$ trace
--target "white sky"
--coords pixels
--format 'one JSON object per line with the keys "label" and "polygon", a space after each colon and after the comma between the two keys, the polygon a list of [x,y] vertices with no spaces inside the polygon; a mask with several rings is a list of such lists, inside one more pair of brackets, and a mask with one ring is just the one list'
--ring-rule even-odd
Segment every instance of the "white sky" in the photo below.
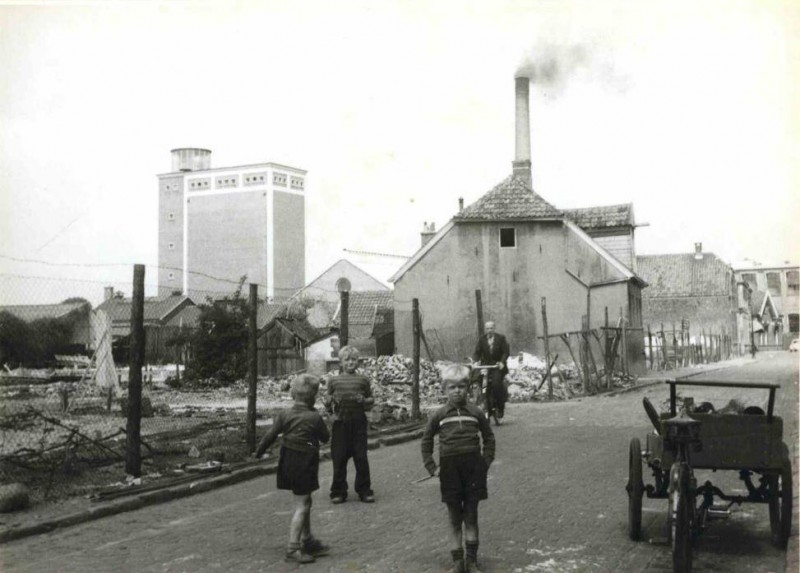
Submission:
{"label": "white sky", "polygon": [[213,168],[271,161],[307,169],[307,281],[344,256],[384,281],[402,261],[347,255],[344,248],[411,255],[417,248],[423,220],[443,226],[456,211],[459,196],[469,205],[510,173],[514,150],[514,73],[523,60],[580,53],[586,57],[557,84],[531,86],[532,163],[535,190],[559,209],[633,202],[637,221],[651,224],[636,231],[638,254],[691,252],[695,241],[727,260],[797,261],[800,238],[800,2],[756,0],[634,2],[506,1],[343,1],[0,4],[0,227],[0,300],[7,303],[55,302],[77,294],[99,302],[104,284],[114,284],[129,294],[133,262],[148,264],[148,294],[154,294],[157,258],[157,177],[171,169],[170,150],[179,146],[211,148]]}

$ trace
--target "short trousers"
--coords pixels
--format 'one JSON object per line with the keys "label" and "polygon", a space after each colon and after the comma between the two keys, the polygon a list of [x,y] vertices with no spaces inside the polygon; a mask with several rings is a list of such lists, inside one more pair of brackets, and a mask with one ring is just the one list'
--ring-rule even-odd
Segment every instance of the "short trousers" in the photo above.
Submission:
{"label": "short trousers", "polygon": [[301,451],[281,446],[277,477],[277,489],[290,490],[297,495],[308,495],[319,488],[318,476],[319,470],[319,455],[318,451],[310,452]]}
{"label": "short trousers", "polygon": [[487,485],[487,465],[479,451],[469,453],[440,457],[440,467],[439,471],[441,498],[443,503],[464,503],[462,502],[484,500],[488,498]]}

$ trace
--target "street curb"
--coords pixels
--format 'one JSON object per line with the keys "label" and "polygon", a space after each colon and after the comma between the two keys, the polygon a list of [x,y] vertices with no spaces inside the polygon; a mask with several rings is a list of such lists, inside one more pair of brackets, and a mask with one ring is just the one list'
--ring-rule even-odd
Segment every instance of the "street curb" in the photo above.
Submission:
{"label": "street curb", "polygon": [[[0,545],[23,538],[73,526],[109,516],[167,502],[220,488],[267,475],[274,474],[277,470],[277,461],[271,460],[266,464],[233,470],[228,473],[211,477],[198,476],[198,480],[187,483],[143,493],[134,497],[93,506],[85,510],[28,525],[14,526],[0,532]],[[412,441],[421,437],[424,430],[419,428],[411,431],[389,436],[372,438],[368,443],[368,449],[375,449]],[[328,451],[320,455],[321,460],[331,459]]]}
{"label": "street curb", "polygon": [[[595,396],[614,396],[634,391],[651,386],[664,383],[666,380],[675,379],[675,376],[662,376],[664,377],[650,378],[643,380],[639,380],[632,386],[611,391],[606,393],[598,394]],[[725,369],[735,366],[735,364],[727,364],[712,368],[704,369],[677,377],[677,378],[684,379]]]}

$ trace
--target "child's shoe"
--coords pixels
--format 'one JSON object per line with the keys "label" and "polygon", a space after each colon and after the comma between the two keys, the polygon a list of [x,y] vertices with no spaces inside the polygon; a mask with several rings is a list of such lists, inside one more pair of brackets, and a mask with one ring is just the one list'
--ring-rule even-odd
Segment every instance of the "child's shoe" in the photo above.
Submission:
{"label": "child's shoe", "polygon": [[330,547],[324,544],[318,539],[313,537],[309,537],[302,543],[302,552],[303,552],[313,557],[318,557],[328,555],[330,551]]}
{"label": "child's shoe", "polygon": [[482,573],[482,572],[478,567],[476,561],[473,561],[468,559],[466,562],[466,570],[465,568],[466,573]]}
{"label": "child's shoe", "polygon": [[463,559],[459,560],[455,560],[453,563],[453,567],[450,571],[453,573],[466,573],[467,569],[465,563]]}
{"label": "child's shoe", "polygon": [[315,558],[301,549],[288,550],[285,556],[285,561],[290,562],[305,564],[315,562]]}

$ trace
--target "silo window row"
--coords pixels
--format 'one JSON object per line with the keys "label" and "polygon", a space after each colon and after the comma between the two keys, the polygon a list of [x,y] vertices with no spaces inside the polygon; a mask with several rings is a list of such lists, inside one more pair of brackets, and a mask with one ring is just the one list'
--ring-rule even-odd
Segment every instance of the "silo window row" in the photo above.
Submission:
{"label": "silo window row", "polygon": [[256,173],[254,174],[244,175],[244,185],[247,186],[257,185],[261,185],[265,184],[266,178],[266,173]]}
{"label": "silo window row", "polygon": [[275,173],[273,175],[273,184],[277,186],[287,187],[287,174]]}
{"label": "silo window row", "polygon": [[172,184],[168,183],[163,185],[162,189],[166,191],[176,191],[180,189],[179,185],[177,184]]}
{"label": "silo window row", "polygon": [[234,187],[238,186],[238,176],[227,176],[223,177],[217,177],[214,185],[218,188],[227,188]]}
{"label": "silo window row", "polygon": [[210,178],[203,178],[197,179],[190,180],[189,185],[189,190],[201,190],[210,188]]}
{"label": "silo window row", "polygon": [[296,177],[292,176],[290,181],[291,187],[292,189],[303,190],[304,188],[304,179],[300,177]]}

